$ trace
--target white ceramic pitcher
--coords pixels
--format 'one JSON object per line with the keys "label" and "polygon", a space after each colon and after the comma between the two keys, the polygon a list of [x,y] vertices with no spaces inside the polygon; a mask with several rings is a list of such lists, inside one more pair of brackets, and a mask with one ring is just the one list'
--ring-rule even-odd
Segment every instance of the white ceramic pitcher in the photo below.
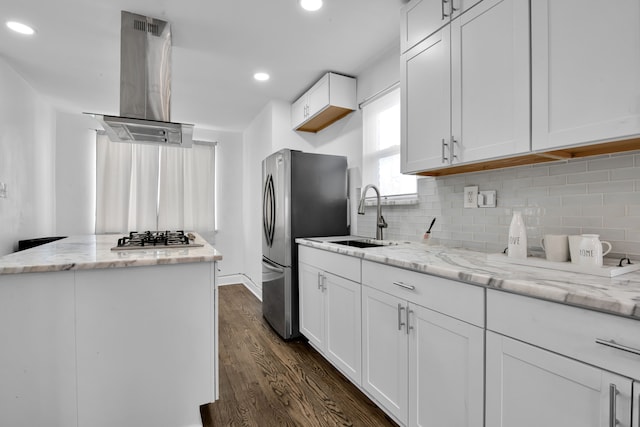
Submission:
{"label": "white ceramic pitcher", "polygon": [[[583,265],[602,266],[603,264],[603,256],[607,254],[611,251],[612,247],[610,243],[605,241],[600,241],[598,234],[582,234],[579,249],[579,264]],[[608,249],[603,252],[603,245],[607,245]]]}

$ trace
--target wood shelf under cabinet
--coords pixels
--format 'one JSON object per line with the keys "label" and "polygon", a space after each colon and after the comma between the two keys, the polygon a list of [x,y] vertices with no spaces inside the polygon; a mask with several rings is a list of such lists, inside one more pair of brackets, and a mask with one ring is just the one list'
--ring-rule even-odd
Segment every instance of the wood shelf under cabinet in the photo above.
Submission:
{"label": "wood shelf under cabinet", "polygon": [[640,137],[628,140],[608,142],[582,146],[570,147],[542,152],[536,152],[504,158],[499,158],[480,162],[450,166],[416,173],[416,175],[425,176],[444,176],[471,172],[475,172],[519,166],[579,158],[627,151],[640,150]]}

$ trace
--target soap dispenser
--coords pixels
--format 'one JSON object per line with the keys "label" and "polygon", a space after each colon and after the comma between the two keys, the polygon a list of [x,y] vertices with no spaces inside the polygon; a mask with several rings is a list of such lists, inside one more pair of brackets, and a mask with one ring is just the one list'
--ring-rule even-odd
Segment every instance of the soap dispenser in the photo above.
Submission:
{"label": "soap dispenser", "polygon": [[508,243],[508,256],[512,258],[518,258],[523,259],[527,257],[527,241],[526,228],[520,211],[514,211],[511,223],[509,228]]}

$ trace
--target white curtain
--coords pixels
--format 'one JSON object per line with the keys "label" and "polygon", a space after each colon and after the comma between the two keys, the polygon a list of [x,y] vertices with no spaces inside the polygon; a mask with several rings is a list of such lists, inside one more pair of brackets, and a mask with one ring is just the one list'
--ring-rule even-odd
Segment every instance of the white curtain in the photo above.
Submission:
{"label": "white curtain", "polygon": [[190,230],[202,232],[214,232],[215,222],[215,143],[194,143],[193,148],[163,147],[143,144],[113,143],[106,136],[97,135],[97,174],[96,233],[125,233],[131,231],[162,230]]}

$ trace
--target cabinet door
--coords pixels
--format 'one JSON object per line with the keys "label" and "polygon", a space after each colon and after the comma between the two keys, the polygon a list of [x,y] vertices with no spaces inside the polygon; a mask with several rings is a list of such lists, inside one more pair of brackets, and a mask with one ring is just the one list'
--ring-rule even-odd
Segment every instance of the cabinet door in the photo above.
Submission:
{"label": "cabinet door", "polygon": [[401,13],[401,47],[403,53],[445,25],[449,23],[450,15],[450,6],[443,0],[413,0],[407,4]]}
{"label": "cabinet door", "polygon": [[632,412],[633,418],[632,423],[632,427],[640,427],[640,382],[636,381],[633,384],[633,389]]}
{"label": "cabinet door", "polygon": [[486,395],[486,425],[494,427],[529,427],[552,426],[575,427],[630,427],[632,381],[626,378],[494,333],[487,332]]}
{"label": "cabinet door", "polygon": [[406,329],[406,305],[405,301],[362,285],[362,314],[363,370],[362,387],[403,424],[407,424],[408,362],[408,349]]}
{"label": "cabinet door", "polygon": [[326,352],[328,359],[355,383],[361,385],[361,379],[361,285],[329,273],[324,273],[326,316]]}
{"label": "cabinet door", "polygon": [[308,100],[308,104],[307,119],[315,115],[329,105],[330,100],[329,93],[330,95],[329,86],[329,75],[328,73],[323,77],[307,92]]}
{"label": "cabinet door", "polygon": [[450,28],[447,26],[434,34],[404,55],[401,61],[401,118],[402,122],[401,135],[401,172],[408,173],[449,165],[447,145],[451,135],[450,120],[450,102],[451,98],[450,85]]}
{"label": "cabinet door", "polygon": [[0,275],[0,426],[62,426],[66,427],[77,426],[77,403],[75,317],[74,297],[75,291],[74,272],[49,272]]}
{"label": "cabinet door", "polygon": [[526,152],[530,150],[530,98],[529,47],[529,0],[486,0],[451,23],[452,87],[452,107],[453,163],[468,162]]}
{"label": "cabinet door", "polygon": [[474,427],[483,427],[484,391],[483,387],[484,367],[484,330],[480,328],[414,304],[409,304],[409,320],[410,330],[409,339],[409,426]]}
{"label": "cabinet door", "polygon": [[451,0],[452,14],[452,19],[454,19],[461,14],[469,9],[476,4],[481,2],[483,0]]}
{"label": "cabinet door", "polygon": [[307,116],[306,117],[307,107],[307,97],[308,96],[304,95],[293,103],[291,109],[291,125],[294,130],[297,127],[306,120]]}
{"label": "cabinet door", "polygon": [[303,335],[317,348],[322,351],[325,345],[324,317],[325,307],[324,309],[323,280],[322,271],[314,267],[304,263],[299,263],[299,308],[300,330]]}
{"label": "cabinet door", "polygon": [[605,0],[537,0],[531,2],[532,20],[532,117],[533,149],[537,150],[604,140],[619,139],[640,133],[640,33],[640,2],[636,0],[620,0],[613,3]]}

